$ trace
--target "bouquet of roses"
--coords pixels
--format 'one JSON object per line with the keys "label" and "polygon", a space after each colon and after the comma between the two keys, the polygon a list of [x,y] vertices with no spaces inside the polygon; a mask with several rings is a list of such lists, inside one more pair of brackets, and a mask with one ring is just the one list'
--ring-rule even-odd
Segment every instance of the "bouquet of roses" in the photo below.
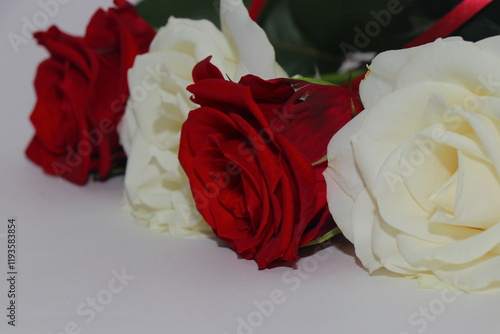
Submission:
{"label": "bouquet of roses", "polygon": [[[138,222],[158,232],[187,237],[216,235],[246,259],[254,259],[260,269],[298,260],[300,248],[325,241],[341,233],[354,244],[357,256],[370,273],[382,267],[404,276],[418,278],[421,286],[450,288],[481,293],[500,290],[500,212],[495,200],[500,197],[500,76],[500,39],[494,32],[470,42],[449,34],[456,32],[486,31],[480,23],[490,19],[487,9],[491,1],[464,1],[421,25],[405,26],[414,12],[397,1],[390,1],[383,10],[368,10],[371,19],[349,31],[351,43],[336,40],[336,52],[324,46],[326,41],[338,39],[344,7],[318,0],[309,8],[330,14],[325,20],[338,30],[317,35],[318,25],[302,19],[302,7],[298,3],[252,1],[247,8],[242,0],[221,0],[219,9],[220,28],[209,20],[158,16],[160,2],[148,0],[135,7],[123,0],[115,0],[115,8],[95,12],[83,37],[69,36],[55,27],[34,36],[50,52],[50,58],[41,63],[34,83],[38,99],[31,117],[36,132],[25,153],[46,172],[82,186],[92,176],[100,181],[125,172],[124,209]],[[387,30],[386,39],[377,39],[390,24],[405,36]],[[383,53],[363,52],[373,40],[372,48]]]}

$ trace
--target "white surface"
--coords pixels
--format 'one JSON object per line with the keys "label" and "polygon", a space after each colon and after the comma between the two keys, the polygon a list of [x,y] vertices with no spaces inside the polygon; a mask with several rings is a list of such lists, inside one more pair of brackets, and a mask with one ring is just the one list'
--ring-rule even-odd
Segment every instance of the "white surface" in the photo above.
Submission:
{"label": "white surface", "polygon": [[[201,333],[205,334],[262,333],[395,333],[498,333],[500,296],[461,295],[456,298],[449,292],[417,290],[416,282],[399,278],[371,277],[356,264],[351,246],[344,241],[299,261],[298,269],[282,268],[258,271],[255,262],[240,259],[231,251],[213,240],[185,240],[156,235],[133,223],[120,209],[123,178],[116,178],[106,183],[91,183],[85,187],[78,187],[46,175],[24,157],[24,150],[33,133],[28,118],[34,102],[32,83],[36,64],[46,56],[45,51],[33,42],[20,46],[19,53],[15,54],[7,39],[8,31],[20,34],[23,16],[29,17],[41,10],[38,1],[10,1],[2,1],[0,8],[1,111],[0,148],[0,333],[46,334],[73,333]],[[16,216],[18,224],[18,315],[16,328],[7,325],[6,244],[7,218]],[[60,7],[59,13],[49,21],[65,31],[81,34],[89,18],[98,6],[110,6],[111,0],[73,0]],[[114,277],[112,270],[123,271],[134,277],[89,323],[87,298],[105,297],[108,284]],[[261,316],[255,304],[269,299],[274,290],[282,294],[273,311]],[[248,321],[249,316],[255,327],[238,328],[238,319]],[[83,303],[80,315],[76,310]],[[70,328],[73,321],[77,329]]]}

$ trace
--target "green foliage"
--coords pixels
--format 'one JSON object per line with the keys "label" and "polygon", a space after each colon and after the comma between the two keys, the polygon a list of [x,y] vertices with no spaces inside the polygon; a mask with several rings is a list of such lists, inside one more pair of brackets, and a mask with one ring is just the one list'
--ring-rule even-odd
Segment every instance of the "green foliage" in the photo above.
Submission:
{"label": "green foliage", "polygon": [[[169,17],[172,16],[180,18],[203,19],[207,19],[220,26],[219,21],[219,0],[144,0],[137,5],[137,9],[140,16],[144,18],[151,25],[156,28],[158,28],[166,24]],[[249,0],[244,0],[244,3],[248,6],[251,1]]]}
{"label": "green foliage", "polygon": [[[427,29],[433,23],[447,13],[461,1],[457,0],[306,0],[268,0],[258,23],[263,27],[276,51],[278,61],[288,73],[306,76],[325,75],[336,72],[344,58],[346,51],[381,51],[400,48]],[[169,16],[197,19],[208,19],[219,25],[218,10],[218,0],[145,0],[138,5],[139,14],[155,27],[159,27],[165,24]],[[473,41],[500,34],[500,1],[493,3],[454,34]],[[384,14],[390,13],[391,8],[397,14],[391,14],[388,19]],[[246,0],[247,7],[252,0]]]}

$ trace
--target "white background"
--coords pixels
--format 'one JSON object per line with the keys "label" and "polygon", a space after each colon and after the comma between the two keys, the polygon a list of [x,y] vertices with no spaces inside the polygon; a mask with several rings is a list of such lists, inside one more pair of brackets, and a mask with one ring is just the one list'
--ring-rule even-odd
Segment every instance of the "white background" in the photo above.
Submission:
{"label": "white background", "polygon": [[[32,84],[37,64],[48,54],[32,41],[19,46],[19,53],[14,51],[7,37],[9,32],[21,35],[24,17],[30,20],[43,9],[37,1],[3,0],[0,6],[0,108],[2,117],[0,123],[0,333],[46,334],[75,333],[201,333],[205,334],[262,333],[390,333],[498,333],[500,296],[456,295],[439,291],[420,290],[413,280],[368,275],[355,261],[352,247],[345,241],[337,241],[334,245],[301,259],[296,269],[283,267],[259,272],[254,262],[240,259],[229,249],[213,240],[185,240],[154,234],[136,224],[121,211],[122,186],[123,178],[116,178],[106,183],[91,183],[84,187],[78,187],[45,174],[25,158],[24,150],[33,133],[28,117],[34,104],[34,93]],[[81,35],[91,15],[99,6],[111,6],[111,0],[67,0],[48,21],[69,33]],[[16,216],[18,244],[17,320],[15,329],[7,324],[7,287],[6,246],[7,220]],[[111,281],[118,288],[113,272],[122,272],[132,277],[119,293],[111,294],[108,285]],[[100,311],[91,320],[88,301],[99,297],[106,305],[97,305]],[[279,294],[278,303],[268,301],[272,294]],[[264,311],[255,305],[266,305]]]}

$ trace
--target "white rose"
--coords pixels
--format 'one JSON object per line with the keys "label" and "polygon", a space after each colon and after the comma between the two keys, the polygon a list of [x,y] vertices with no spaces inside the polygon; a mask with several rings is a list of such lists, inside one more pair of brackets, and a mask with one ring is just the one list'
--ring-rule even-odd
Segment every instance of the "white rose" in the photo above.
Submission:
{"label": "white rose", "polygon": [[415,48],[382,53],[373,60],[368,73],[360,88],[361,99],[366,109],[333,137],[328,148],[329,167],[324,174],[327,184],[330,209],[337,223],[347,238],[354,244],[357,256],[370,272],[383,267],[393,272],[418,278],[422,287],[445,287],[470,292],[487,293],[500,291],[500,35],[474,43],[466,42],[459,38],[449,38]]}
{"label": "white rose", "polygon": [[262,29],[250,19],[241,0],[221,0],[221,9],[222,33],[210,21],[170,18],[167,24],[159,30],[151,45],[149,53],[137,57],[133,67],[129,72],[130,97],[125,115],[119,130],[121,142],[128,156],[128,160],[125,178],[125,209],[135,220],[157,232],[164,232],[178,236],[203,236],[211,234],[211,229],[202,219],[196,209],[187,178],[177,159],[181,127],[189,112],[197,107],[190,99],[191,94],[185,88],[192,83],[192,70],[196,63],[211,55],[213,64],[234,81],[238,81],[241,76],[251,73],[267,79],[287,75],[275,62],[274,50]]}

